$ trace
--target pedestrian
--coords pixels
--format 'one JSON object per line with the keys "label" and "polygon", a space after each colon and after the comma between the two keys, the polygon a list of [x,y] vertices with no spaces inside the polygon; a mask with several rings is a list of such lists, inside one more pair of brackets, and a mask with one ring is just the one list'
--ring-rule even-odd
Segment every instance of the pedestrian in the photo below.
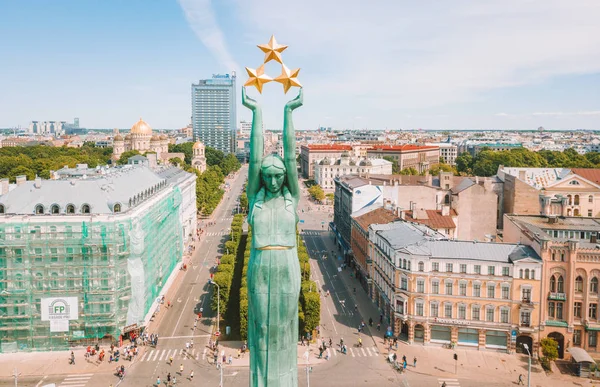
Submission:
{"label": "pedestrian", "polygon": [[159,386],[162,384],[160,377],[161,376],[158,376],[156,381],[156,385]]}
{"label": "pedestrian", "polygon": [[416,367],[417,362],[417,358],[415,357],[414,356],[413,362],[413,366]]}
{"label": "pedestrian", "polygon": [[171,381],[171,376],[170,371],[167,376],[167,382],[170,383]]}
{"label": "pedestrian", "polygon": [[193,348],[194,343],[193,338],[190,340],[190,348]]}
{"label": "pedestrian", "polygon": [[381,325],[382,324],[378,323],[377,328],[378,331],[382,330],[381,329]]}
{"label": "pedestrian", "polygon": [[301,345],[304,346],[305,344],[304,340],[304,336],[302,334],[301,339]]}
{"label": "pedestrian", "polygon": [[371,326],[372,328],[373,324],[373,320],[370,316],[369,321],[369,326]]}
{"label": "pedestrian", "polygon": [[380,323],[384,322],[383,321],[383,314],[380,314]]}
{"label": "pedestrian", "polygon": [[71,351],[71,365],[75,365],[75,358],[74,353],[75,352]]}
{"label": "pedestrian", "polygon": [[232,355],[230,354],[228,358],[228,364],[231,365],[232,363]]}
{"label": "pedestrian", "polygon": [[194,375],[194,371],[192,370],[190,374],[190,380],[193,381]]}
{"label": "pedestrian", "polygon": [[332,348],[332,339],[330,336],[329,341],[329,347]]}
{"label": "pedestrian", "polygon": [[519,374],[518,381],[518,385],[524,385],[523,376],[522,374]]}
{"label": "pedestrian", "polygon": [[181,362],[180,367],[180,375],[182,375],[184,371],[184,366]]}

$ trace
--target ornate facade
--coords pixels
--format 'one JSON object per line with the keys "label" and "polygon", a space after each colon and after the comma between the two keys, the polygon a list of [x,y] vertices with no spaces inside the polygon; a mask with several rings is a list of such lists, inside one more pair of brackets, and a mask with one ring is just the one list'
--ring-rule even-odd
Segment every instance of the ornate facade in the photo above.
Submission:
{"label": "ornate facade", "polygon": [[122,153],[133,150],[137,150],[141,153],[150,152],[155,152],[157,155],[157,159],[161,159],[161,153],[168,153],[168,139],[166,135],[162,134],[161,135],[153,134],[152,129],[147,123],[141,119],[131,127],[130,133],[123,138],[120,134],[116,134],[113,141],[113,151],[112,160],[118,160]]}
{"label": "ornate facade", "polygon": [[205,153],[205,146],[202,142],[198,141],[194,143],[193,150],[192,166],[202,173],[206,170],[207,167]]}

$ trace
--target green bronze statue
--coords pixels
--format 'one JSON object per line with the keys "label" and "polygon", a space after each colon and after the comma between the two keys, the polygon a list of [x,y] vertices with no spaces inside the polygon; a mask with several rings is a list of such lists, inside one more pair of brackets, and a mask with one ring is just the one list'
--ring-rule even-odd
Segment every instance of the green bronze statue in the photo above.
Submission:
{"label": "green bronze statue", "polygon": [[250,155],[247,194],[249,202],[248,224],[252,227],[252,244],[247,274],[248,294],[248,343],[250,351],[250,387],[297,387],[298,304],[301,279],[296,243],[297,209],[300,197],[295,151],[295,134],[291,112],[303,104],[302,88],[297,97],[286,104],[284,114],[283,144],[284,158],[274,154],[263,157],[264,143],[261,106],[247,95],[244,87],[242,93],[242,104],[254,112],[250,140]]}

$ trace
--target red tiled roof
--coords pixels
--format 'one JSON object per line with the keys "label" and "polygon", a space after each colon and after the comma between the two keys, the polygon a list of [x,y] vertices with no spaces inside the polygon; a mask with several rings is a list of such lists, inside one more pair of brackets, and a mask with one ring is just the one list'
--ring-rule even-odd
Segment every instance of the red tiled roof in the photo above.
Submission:
{"label": "red tiled roof", "polygon": [[362,215],[355,218],[355,220],[360,226],[363,230],[367,231],[371,224],[386,224],[390,223],[394,221],[400,220],[394,212],[390,210],[381,207]]}
{"label": "red tiled roof", "polygon": [[600,184],[600,169],[594,168],[572,168],[571,171],[576,174],[580,176],[597,184]]}
{"label": "red tiled roof", "polygon": [[457,216],[455,210],[451,209],[448,216],[443,216],[441,210],[425,210],[427,215],[427,219],[414,219],[412,216],[412,211],[405,211],[405,217],[407,221],[423,224],[431,228],[436,229],[452,229],[457,228],[452,218],[453,216]]}
{"label": "red tiled roof", "polygon": [[349,150],[347,151],[352,150],[352,146],[351,145],[343,144],[309,144],[305,146],[310,150],[313,151],[325,150],[323,151],[334,151],[338,150],[340,151]]}
{"label": "red tiled roof", "polygon": [[408,145],[374,145],[369,148],[368,151],[388,151],[399,152],[397,151],[403,152],[418,151],[427,150],[440,149],[436,146],[430,146]]}

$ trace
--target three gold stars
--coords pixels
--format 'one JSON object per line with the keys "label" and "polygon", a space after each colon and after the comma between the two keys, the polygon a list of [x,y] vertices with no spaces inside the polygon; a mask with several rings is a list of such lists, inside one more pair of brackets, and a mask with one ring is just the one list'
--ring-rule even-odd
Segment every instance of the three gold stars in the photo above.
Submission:
{"label": "three gold stars", "polygon": [[[249,78],[243,86],[255,86],[260,93],[262,93],[263,84],[273,81],[281,83],[285,93],[293,86],[298,87],[302,87],[301,83],[297,79],[300,69],[291,70],[282,62],[281,53],[289,46],[278,44],[273,35],[267,44],[257,45],[265,54],[264,63],[255,70],[247,67],[246,68]],[[264,64],[265,64],[272,60],[274,60],[282,65],[282,71],[281,75],[274,79],[265,74],[264,73]]]}

